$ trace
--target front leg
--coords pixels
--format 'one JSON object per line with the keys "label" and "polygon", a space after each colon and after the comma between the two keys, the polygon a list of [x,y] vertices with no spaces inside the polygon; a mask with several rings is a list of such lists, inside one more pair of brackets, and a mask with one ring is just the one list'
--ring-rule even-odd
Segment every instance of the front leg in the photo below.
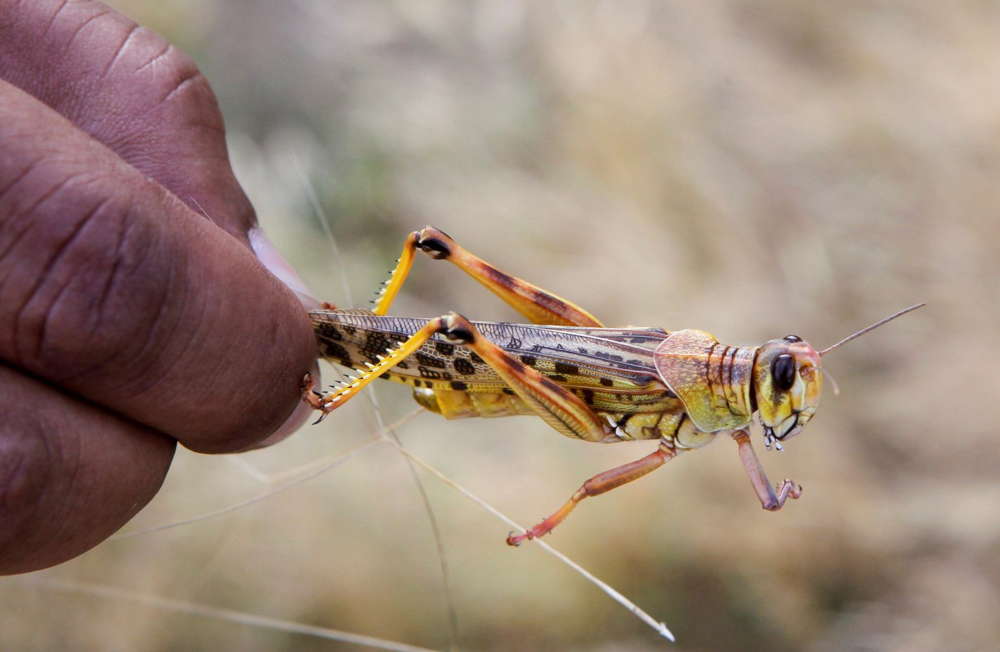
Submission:
{"label": "front leg", "polygon": [[590,478],[579,488],[561,508],[538,524],[520,534],[511,533],[506,540],[509,545],[518,546],[524,541],[538,538],[548,533],[564,520],[580,501],[586,498],[596,496],[638,479],[660,467],[676,455],[676,450],[663,439],[656,451],[638,460],[611,469]]}
{"label": "front leg", "polygon": [[753,449],[748,432],[742,429],[732,431],[731,435],[738,445],[739,456],[756,494],[763,508],[770,511],[776,511],[782,508],[788,498],[797,499],[801,496],[802,490],[801,486],[787,478],[777,487],[772,487],[762,466]]}

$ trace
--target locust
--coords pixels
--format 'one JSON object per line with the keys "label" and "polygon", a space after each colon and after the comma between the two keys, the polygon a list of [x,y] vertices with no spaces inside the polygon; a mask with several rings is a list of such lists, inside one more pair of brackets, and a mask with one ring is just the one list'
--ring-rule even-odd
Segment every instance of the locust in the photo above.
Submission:
{"label": "locust", "polygon": [[[321,357],[357,372],[321,393],[309,374],[303,378],[303,400],[322,413],[317,422],[349,400],[378,377],[410,386],[417,404],[448,419],[535,415],[561,434],[587,442],[610,443],[638,440],[656,440],[656,450],[641,458],[588,478],[557,511],[526,531],[509,533],[507,543],[514,546],[549,533],[585,498],[597,496],[648,474],[681,453],[701,448],[722,435],[735,441],[740,461],[763,508],[774,512],[802,494],[802,486],[788,478],[772,486],[751,444],[750,427],[755,417],[762,429],[764,448],[782,450],[782,444],[802,431],[816,413],[823,385],[822,356],[847,342],[925,304],[907,307],[818,351],[796,334],[773,339],[758,346],[728,346],[706,331],[691,329],[670,331],[660,328],[609,328],[581,307],[533,284],[504,272],[464,249],[445,232],[429,226],[407,236],[402,253],[374,299],[371,310],[340,309],[330,304],[309,312]],[[417,251],[451,262],[527,318],[531,324],[472,321],[453,311],[430,319],[388,316],[387,312],[411,270]]]}

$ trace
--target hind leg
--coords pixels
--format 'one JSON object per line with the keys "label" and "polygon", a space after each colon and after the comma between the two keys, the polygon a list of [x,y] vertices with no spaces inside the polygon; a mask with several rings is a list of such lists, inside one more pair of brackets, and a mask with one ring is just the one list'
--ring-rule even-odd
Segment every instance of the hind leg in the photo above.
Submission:
{"label": "hind leg", "polygon": [[419,249],[435,259],[449,261],[461,269],[535,324],[588,326],[601,327],[601,323],[592,315],[573,303],[535,285],[501,271],[487,262],[464,249],[448,235],[433,227],[427,226],[419,231],[411,233],[404,243],[402,252],[388,279],[375,298],[373,311],[379,315],[385,315],[408,275],[413,263],[415,251]]}

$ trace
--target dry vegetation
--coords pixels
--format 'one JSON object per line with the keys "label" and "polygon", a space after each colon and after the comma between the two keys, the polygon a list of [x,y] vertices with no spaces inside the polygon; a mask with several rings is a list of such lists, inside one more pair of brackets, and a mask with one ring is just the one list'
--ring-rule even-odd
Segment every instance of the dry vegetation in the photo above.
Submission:
{"label": "dry vegetation", "polygon": [[[901,306],[927,300],[929,307],[839,351],[827,362],[844,390],[827,396],[813,424],[781,454],[762,454],[773,480],[788,475],[804,484],[805,496],[776,515],[760,511],[729,441],[679,459],[652,477],[583,506],[550,541],[672,626],[683,650],[986,650],[1000,641],[1000,539],[997,365],[1000,173],[1000,11],[990,2],[575,2],[163,1],[114,0],[111,4],[165,35],[193,55],[216,88],[228,122],[237,171],[273,238],[323,298],[343,304],[342,272],[360,305],[380,280],[408,230],[431,222],[499,266],[576,300],[610,323],[706,328],[728,343],[753,343],[794,331],[820,347]],[[448,646],[448,625],[435,545],[406,463],[393,448],[380,444],[311,482],[225,517],[108,544],[45,574],[441,648]],[[644,649],[659,646],[655,635],[574,574],[531,546],[514,551],[503,544],[507,527],[426,476],[448,558],[461,647],[468,649]],[[446,422],[425,414],[399,430],[406,446],[523,523],[549,512],[586,476],[647,452],[648,445],[590,446],[559,437],[536,419]],[[183,615],[122,601],[59,594],[13,579],[0,582],[0,639],[6,649],[347,649],[347,645]],[[155,526],[235,503],[268,489],[237,462],[181,453],[162,493],[131,526]],[[282,445],[241,458],[259,470],[276,473],[364,442],[375,426],[371,404],[362,399]],[[478,319],[514,319],[507,309],[449,267],[421,260],[396,310],[426,317],[454,308]],[[307,200],[304,178],[313,183],[344,255],[335,260]],[[384,385],[377,394],[388,421],[411,409],[406,389]]]}

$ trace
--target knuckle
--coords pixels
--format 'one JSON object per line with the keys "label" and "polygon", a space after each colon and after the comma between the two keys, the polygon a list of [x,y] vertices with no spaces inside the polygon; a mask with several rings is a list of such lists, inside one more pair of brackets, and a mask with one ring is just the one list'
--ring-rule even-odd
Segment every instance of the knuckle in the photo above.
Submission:
{"label": "knuckle", "polygon": [[[207,117],[217,115],[217,104],[211,88],[192,58],[157,34],[143,28],[139,28],[123,45],[123,51],[118,57],[131,62],[133,81],[146,86],[147,95],[160,105],[171,105],[171,110],[190,111],[194,114]],[[206,125],[204,117],[198,124],[222,128],[213,121]]]}
{"label": "knuckle", "polygon": [[196,109],[204,109],[206,101],[211,101],[211,109],[215,108],[214,96],[205,78],[192,60],[185,54],[179,50],[171,47],[165,55],[161,70],[155,81],[160,91],[158,95],[163,103],[175,101]]}
{"label": "knuckle", "polygon": [[[113,11],[90,17],[91,25],[86,37],[79,33],[72,41],[73,49],[84,50],[94,63],[86,73],[94,75],[93,83],[113,92],[127,85],[129,110],[106,112],[87,116],[86,120],[116,150],[127,146],[131,140],[148,128],[150,121],[161,122],[168,117],[195,123],[202,127],[222,131],[222,125],[214,93],[192,58],[158,34]],[[169,107],[168,116],[161,115],[157,109]],[[147,118],[137,120],[144,113]]]}

